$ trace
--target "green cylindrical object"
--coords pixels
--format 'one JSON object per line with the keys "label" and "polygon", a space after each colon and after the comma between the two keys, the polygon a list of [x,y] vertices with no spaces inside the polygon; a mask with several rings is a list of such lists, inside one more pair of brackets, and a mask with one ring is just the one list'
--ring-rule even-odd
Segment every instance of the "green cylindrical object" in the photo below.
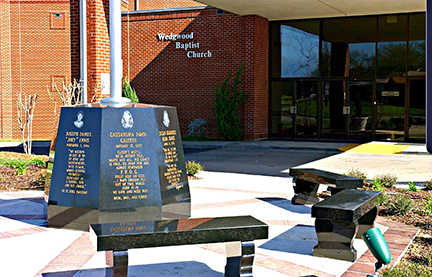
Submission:
{"label": "green cylindrical object", "polygon": [[372,228],[368,230],[361,236],[366,243],[369,249],[378,261],[378,262],[383,264],[387,264],[391,262],[391,255],[387,243],[380,230],[380,229],[376,228]]}

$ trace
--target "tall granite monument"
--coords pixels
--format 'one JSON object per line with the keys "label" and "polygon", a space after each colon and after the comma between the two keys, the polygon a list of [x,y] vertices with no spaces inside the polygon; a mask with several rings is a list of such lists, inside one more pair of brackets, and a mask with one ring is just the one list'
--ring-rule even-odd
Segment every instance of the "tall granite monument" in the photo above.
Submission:
{"label": "tall granite monument", "polygon": [[190,196],[183,151],[176,110],[174,107],[139,104],[130,104],[117,109],[100,104],[71,106],[63,107],[61,111],[52,179],[48,205],[48,225],[52,227],[88,230],[89,224],[153,220],[186,218],[190,217]]}

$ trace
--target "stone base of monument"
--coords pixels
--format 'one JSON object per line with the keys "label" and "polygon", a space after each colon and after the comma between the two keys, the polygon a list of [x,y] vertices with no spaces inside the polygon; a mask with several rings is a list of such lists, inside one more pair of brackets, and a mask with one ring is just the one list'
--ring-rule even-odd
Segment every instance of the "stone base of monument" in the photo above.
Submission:
{"label": "stone base of monument", "polygon": [[47,211],[49,227],[88,230],[88,224],[131,221],[143,221],[190,217],[190,194],[176,109],[172,107],[140,104],[133,104],[120,108],[112,108],[97,104],[62,107],[59,121],[53,170]]}
{"label": "stone base of monument", "polygon": [[128,268],[128,249],[178,245],[184,245],[227,242],[227,263],[225,269],[225,276],[233,277],[236,276],[252,276],[252,270],[255,250],[253,241],[257,239],[268,239],[268,225],[250,216],[238,216],[234,217],[202,218],[194,218],[174,220],[138,222],[129,222],[98,224],[92,224],[90,227],[90,238],[97,251],[112,251],[112,258],[107,256],[107,260],[113,260],[112,276],[127,276]]}
{"label": "stone base of monument", "polygon": [[313,255],[316,256],[351,261],[352,262],[357,259],[357,252],[353,246],[354,238],[360,238],[365,231],[373,227],[377,214],[377,208],[376,199],[381,192],[367,191],[363,191],[352,189],[346,189],[323,201],[312,206],[312,217],[316,217],[315,224],[315,228],[318,240],[318,244],[313,248]]}

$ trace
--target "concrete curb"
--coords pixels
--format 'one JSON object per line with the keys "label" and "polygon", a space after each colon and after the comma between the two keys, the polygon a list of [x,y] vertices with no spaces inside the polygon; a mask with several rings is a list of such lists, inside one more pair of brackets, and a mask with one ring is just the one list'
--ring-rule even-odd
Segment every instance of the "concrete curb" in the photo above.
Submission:
{"label": "concrete curb", "polygon": [[265,141],[243,142],[197,142],[183,141],[183,148],[187,150],[212,150],[221,149],[246,150],[256,149],[263,150],[269,149],[278,150],[287,150],[310,151],[316,151],[327,152],[342,153],[338,148],[346,144],[335,143],[335,145],[330,145],[330,146],[326,143],[316,142],[318,143],[289,141],[290,142],[282,141]]}

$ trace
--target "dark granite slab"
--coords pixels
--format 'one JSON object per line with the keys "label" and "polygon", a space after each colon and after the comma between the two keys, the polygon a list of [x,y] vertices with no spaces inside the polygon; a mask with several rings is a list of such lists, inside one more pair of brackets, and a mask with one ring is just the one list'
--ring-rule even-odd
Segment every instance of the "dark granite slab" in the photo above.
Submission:
{"label": "dark granite slab", "polygon": [[337,221],[352,222],[356,221],[376,206],[376,197],[381,194],[381,192],[347,189],[340,192],[336,195],[328,198],[327,199],[312,206],[312,217]]}
{"label": "dark granite slab", "polygon": [[98,251],[118,251],[136,248],[194,244],[226,242],[237,241],[252,241],[256,239],[268,239],[268,225],[258,220],[251,216],[237,216],[235,217],[205,218],[195,218],[172,220],[137,222],[107,223],[105,224],[92,224],[90,228],[90,235],[93,243]]}
{"label": "dark granite slab", "polygon": [[120,108],[112,108],[93,104],[68,107],[62,107],[57,137],[55,157],[48,206],[48,225],[52,227],[74,229],[88,230],[89,224],[128,221],[136,221],[159,220],[169,218],[190,218],[190,196],[184,157],[176,110],[175,107],[133,104]]}
{"label": "dark granite slab", "polygon": [[299,179],[318,184],[324,184],[332,186],[338,188],[342,188],[351,189],[360,188],[364,185],[362,179],[330,172],[322,170],[317,169],[305,168],[290,168],[289,175],[295,178]]}

